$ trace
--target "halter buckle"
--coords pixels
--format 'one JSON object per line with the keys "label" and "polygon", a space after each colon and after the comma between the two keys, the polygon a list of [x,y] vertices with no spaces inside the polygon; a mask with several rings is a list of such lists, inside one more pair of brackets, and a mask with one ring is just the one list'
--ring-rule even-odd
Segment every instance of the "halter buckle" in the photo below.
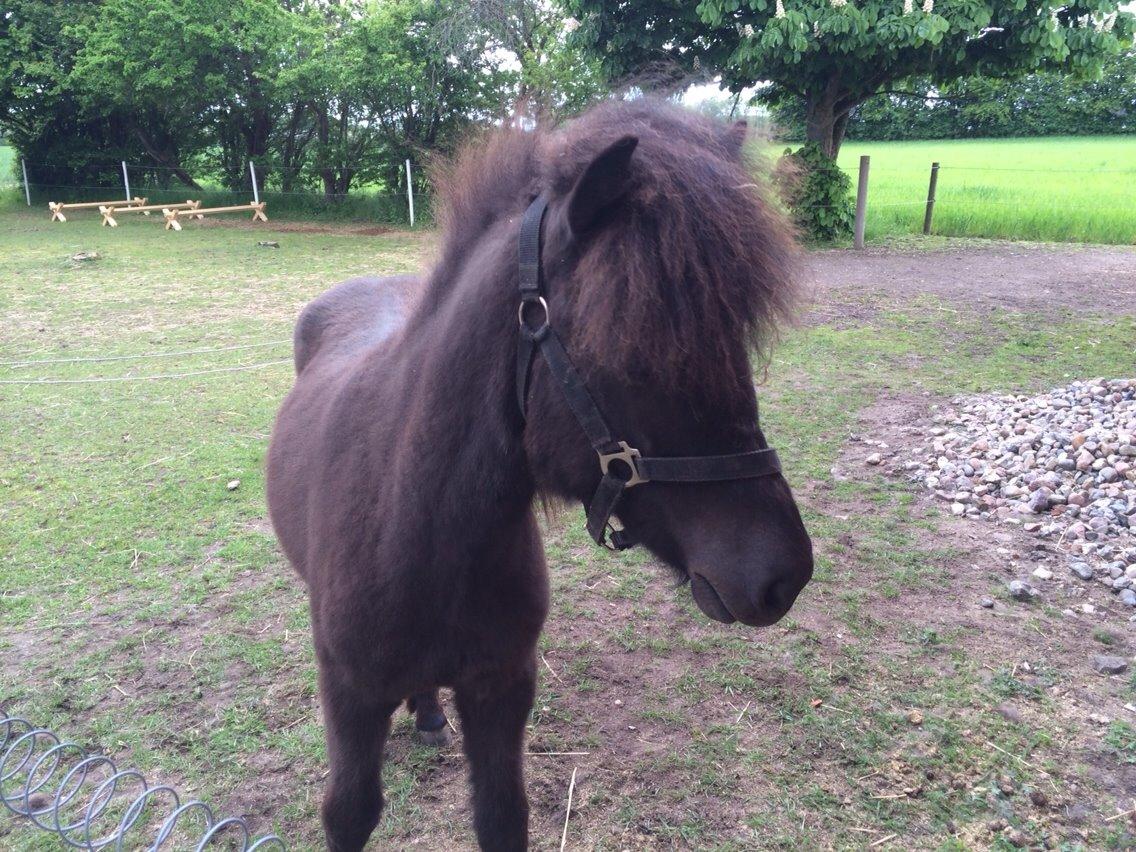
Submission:
{"label": "halter buckle", "polygon": [[620,450],[612,453],[598,453],[601,471],[606,476],[609,472],[609,467],[612,461],[622,461],[629,468],[630,476],[624,483],[624,489],[651,481],[646,477],[642,475],[636,461],[641,457],[641,452],[624,441],[619,441]]}
{"label": "halter buckle", "polygon": [[[524,294],[518,306],[518,320],[521,332],[532,341],[539,341],[546,335],[550,327],[550,309],[544,296]],[[534,328],[526,322],[526,308],[530,305],[539,305],[543,313],[543,320],[540,326]]]}

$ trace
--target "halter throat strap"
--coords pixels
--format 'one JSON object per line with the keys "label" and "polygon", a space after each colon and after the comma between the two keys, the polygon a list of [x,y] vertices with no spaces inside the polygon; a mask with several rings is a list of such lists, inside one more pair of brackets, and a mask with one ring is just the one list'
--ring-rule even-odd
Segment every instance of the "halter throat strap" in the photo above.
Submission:
{"label": "halter throat strap", "polygon": [[519,333],[516,378],[516,394],[522,417],[526,415],[529,380],[533,360],[538,351],[559,385],[571,410],[598,456],[601,478],[592,500],[585,504],[588,532],[598,545],[621,551],[638,543],[628,531],[613,529],[610,521],[625,490],[651,481],[677,483],[730,481],[778,474],[782,470],[776,451],[768,448],[733,454],[686,457],[645,457],[625,441],[616,439],[551,324],[551,316],[543,284],[541,261],[542,224],[547,208],[547,199],[543,194],[532,202],[522,218],[518,248],[520,302],[518,308]]}

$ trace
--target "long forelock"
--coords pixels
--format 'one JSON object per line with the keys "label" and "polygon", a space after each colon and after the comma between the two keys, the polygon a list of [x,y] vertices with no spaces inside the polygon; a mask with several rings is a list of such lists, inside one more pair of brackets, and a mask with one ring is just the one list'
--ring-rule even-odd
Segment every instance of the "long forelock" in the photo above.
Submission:
{"label": "long forelock", "polygon": [[497,219],[520,214],[535,192],[543,190],[562,200],[594,157],[625,134],[638,136],[629,191],[611,218],[589,241],[573,276],[572,347],[585,362],[628,374],[642,375],[676,388],[721,381],[724,367],[737,368],[738,351],[765,353],[795,309],[794,266],[796,251],[790,227],[730,142],[726,125],[663,102],[609,100],[558,128],[519,129],[505,125],[469,142],[453,160],[434,169],[443,239],[437,271],[454,270]]}
{"label": "long forelock", "polygon": [[638,135],[632,187],[611,220],[593,238],[576,270],[573,344],[585,350],[591,362],[628,373],[645,374],[672,387],[706,386],[728,379],[723,370],[750,369],[737,363],[739,352],[767,353],[780,325],[791,318],[795,307],[794,268],[796,253],[789,226],[728,142],[724,126],[672,106],[649,101],[612,103],[588,113],[568,128],[569,138],[557,165],[560,189],[599,151],[626,133]]}

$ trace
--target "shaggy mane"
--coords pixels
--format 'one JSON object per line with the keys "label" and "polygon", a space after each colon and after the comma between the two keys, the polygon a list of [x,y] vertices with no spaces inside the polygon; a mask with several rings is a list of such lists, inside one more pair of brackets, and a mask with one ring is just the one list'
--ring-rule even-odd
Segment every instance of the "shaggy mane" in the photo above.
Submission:
{"label": "shaggy mane", "polygon": [[[791,230],[741,155],[736,128],[663,102],[609,100],[562,126],[532,130],[500,129],[466,146],[453,163],[439,173],[440,219],[444,232],[442,266],[452,267],[500,217],[519,216],[535,193],[546,190],[554,201],[565,196],[594,157],[618,139],[632,133],[640,140],[632,159],[630,189],[606,223],[588,238],[572,277],[569,312],[557,318],[567,346],[582,368],[618,371],[686,388],[720,383],[724,369],[750,374],[749,365],[736,364],[740,342],[751,350],[765,350],[795,307],[794,271],[796,252]],[[515,268],[507,278],[515,286]]]}

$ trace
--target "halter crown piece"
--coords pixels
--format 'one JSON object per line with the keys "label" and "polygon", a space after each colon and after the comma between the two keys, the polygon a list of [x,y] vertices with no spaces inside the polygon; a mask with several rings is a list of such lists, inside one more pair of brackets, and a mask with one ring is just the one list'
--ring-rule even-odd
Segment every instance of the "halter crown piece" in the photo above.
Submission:
{"label": "halter crown piece", "polygon": [[[727,455],[684,457],[645,457],[627,442],[614,438],[603,416],[551,325],[551,317],[542,282],[541,255],[541,229],[548,202],[543,193],[533,201],[524,214],[519,235],[519,339],[516,378],[518,404],[524,418],[531,363],[538,350],[559,383],[571,410],[597,453],[602,478],[590,503],[585,505],[588,532],[599,545],[621,551],[638,543],[629,531],[614,529],[609,522],[625,489],[653,481],[676,483],[723,481],[753,478],[780,473],[781,469],[776,452],[771,447]],[[529,319],[540,319],[539,325],[531,325]]]}

